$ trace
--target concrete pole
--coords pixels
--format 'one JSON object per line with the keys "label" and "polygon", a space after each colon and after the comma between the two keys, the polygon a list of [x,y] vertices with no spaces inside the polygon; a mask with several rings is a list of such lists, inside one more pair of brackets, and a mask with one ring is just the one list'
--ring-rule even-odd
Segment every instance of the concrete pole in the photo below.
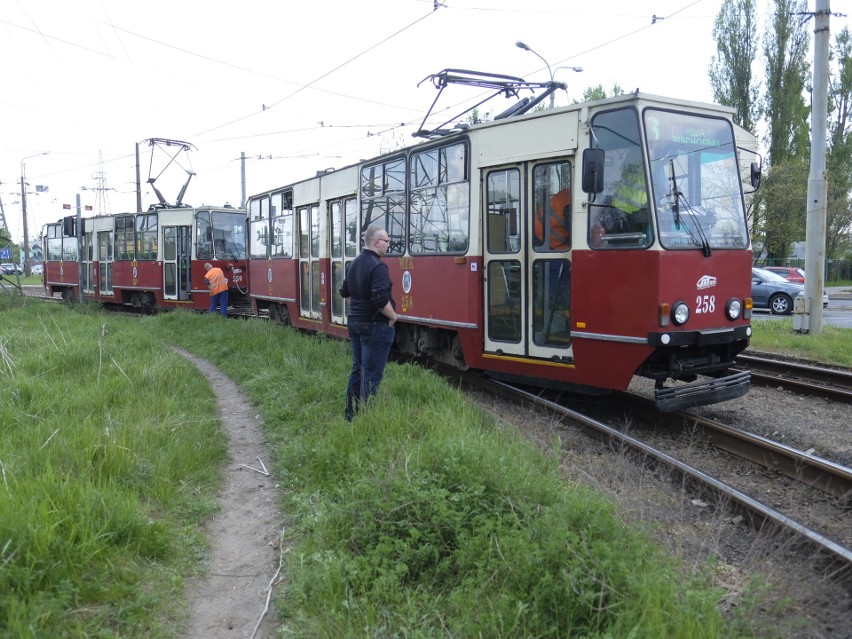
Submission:
{"label": "concrete pole", "polygon": [[137,212],[142,212],[142,200],[141,185],[140,162],[139,145],[138,141],[135,145],[136,173],[136,190]]}
{"label": "concrete pole", "polygon": [[79,193],[76,194],[76,228],[78,261],[78,302],[82,304],[84,299],[83,286],[84,279],[83,274],[84,263],[83,262],[83,229],[81,213],[81,197]]}
{"label": "concrete pole", "polygon": [[247,196],[246,195],[246,183],[245,160],[245,152],[241,152],[241,204],[240,208],[245,208]]}
{"label": "concrete pole", "polygon": [[829,0],[816,0],[814,58],[814,76],[811,121],[811,151],[807,201],[806,245],[805,266],[806,277],[804,293],[810,307],[805,311],[810,314],[806,326],[810,334],[818,334],[822,332],[823,317],[822,296],[824,285],[826,230],[826,212],[828,184],[826,173],[826,123],[828,110],[827,105],[829,46],[829,25],[830,15]]}

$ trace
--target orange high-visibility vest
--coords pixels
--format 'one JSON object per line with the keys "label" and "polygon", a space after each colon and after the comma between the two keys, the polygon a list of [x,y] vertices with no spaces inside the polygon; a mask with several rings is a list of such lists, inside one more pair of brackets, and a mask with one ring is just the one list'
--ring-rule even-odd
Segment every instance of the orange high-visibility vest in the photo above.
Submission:
{"label": "orange high-visibility vest", "polygon": [[228,289],[228,281],[221,269],[217,267],[212,267],[205,275],[205,280],[210,290],[210,295],[215,295],[223,292]]}

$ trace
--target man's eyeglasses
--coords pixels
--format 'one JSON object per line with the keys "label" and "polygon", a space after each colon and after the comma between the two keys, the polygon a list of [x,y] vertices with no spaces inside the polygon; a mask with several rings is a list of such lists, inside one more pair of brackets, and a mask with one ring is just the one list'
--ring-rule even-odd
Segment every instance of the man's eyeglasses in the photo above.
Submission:
{"label": "man's eyeglasses", "polygon": [[380,238],[377,240],[377,244],[379,242],[385,242],[389,244],[389,239],[384,238]]}

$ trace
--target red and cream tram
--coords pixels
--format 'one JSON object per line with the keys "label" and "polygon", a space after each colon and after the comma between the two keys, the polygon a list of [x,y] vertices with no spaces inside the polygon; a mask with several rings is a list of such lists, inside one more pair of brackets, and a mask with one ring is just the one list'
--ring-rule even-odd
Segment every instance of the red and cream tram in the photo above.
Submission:
{"label": "red and cream tram", "polygon": [[361,163],[258,194],[249,199],[249,296],[255,311],[299,327],[345,337],[348,310],[338,291],[348,263],[358,254],[363,228],[376,222],[387,230],[391,240],[387,256],[398,313],[397,348],[499,377],[570,389],[625,389],[636,374],[656,380],[658,407],[668,410],[732,399],[748,391],[749,373],[728,374],[735,356],[746,348],[751,332],[750,268],[751,249],[743,195],[760,181],[756,163],[742,172],[736,137],[746,135],[733,124],[729,108],[636,93],[521,115],[507,112],[493,121],[433,132],[428,141]]}
{"label": "red and cream tram", "polygon": [[44,285],[48,295],[61,294],[65,299],[78,300],[81,285],[84,299],[101,303],[128,305],[138,308],[183,308],[208,309],[210,292],[204,282],[205,262],[222,268],[229,280],[231,305],[246,304],[246,211],[225,207],[176,208],[155,208],[145,212],[108,215],[82,219],[83,228],[78,238],[73,217],[46,225],[44,231],[45,252]]}

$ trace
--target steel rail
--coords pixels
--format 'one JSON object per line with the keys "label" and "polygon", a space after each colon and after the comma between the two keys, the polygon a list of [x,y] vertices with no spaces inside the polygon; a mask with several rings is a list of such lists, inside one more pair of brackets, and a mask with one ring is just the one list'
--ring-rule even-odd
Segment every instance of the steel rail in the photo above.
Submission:
{"label": "steel rail", "polygon": [[555,412],[583,426],[584,430],[601,440],[613,442],[635,452],[646,464],[666,466],[682,479],[715,493],[719,504],[727,502],[737,507],[746,517],[754,528],[760,530],[773,525],[788,532],[815,552],[837,564],[838,572],[848,577],[852,569],[852,551],[742,492],[707,474],[637,439],[583,414],[529,392],[495,380],[494,383],[509,393]]}

